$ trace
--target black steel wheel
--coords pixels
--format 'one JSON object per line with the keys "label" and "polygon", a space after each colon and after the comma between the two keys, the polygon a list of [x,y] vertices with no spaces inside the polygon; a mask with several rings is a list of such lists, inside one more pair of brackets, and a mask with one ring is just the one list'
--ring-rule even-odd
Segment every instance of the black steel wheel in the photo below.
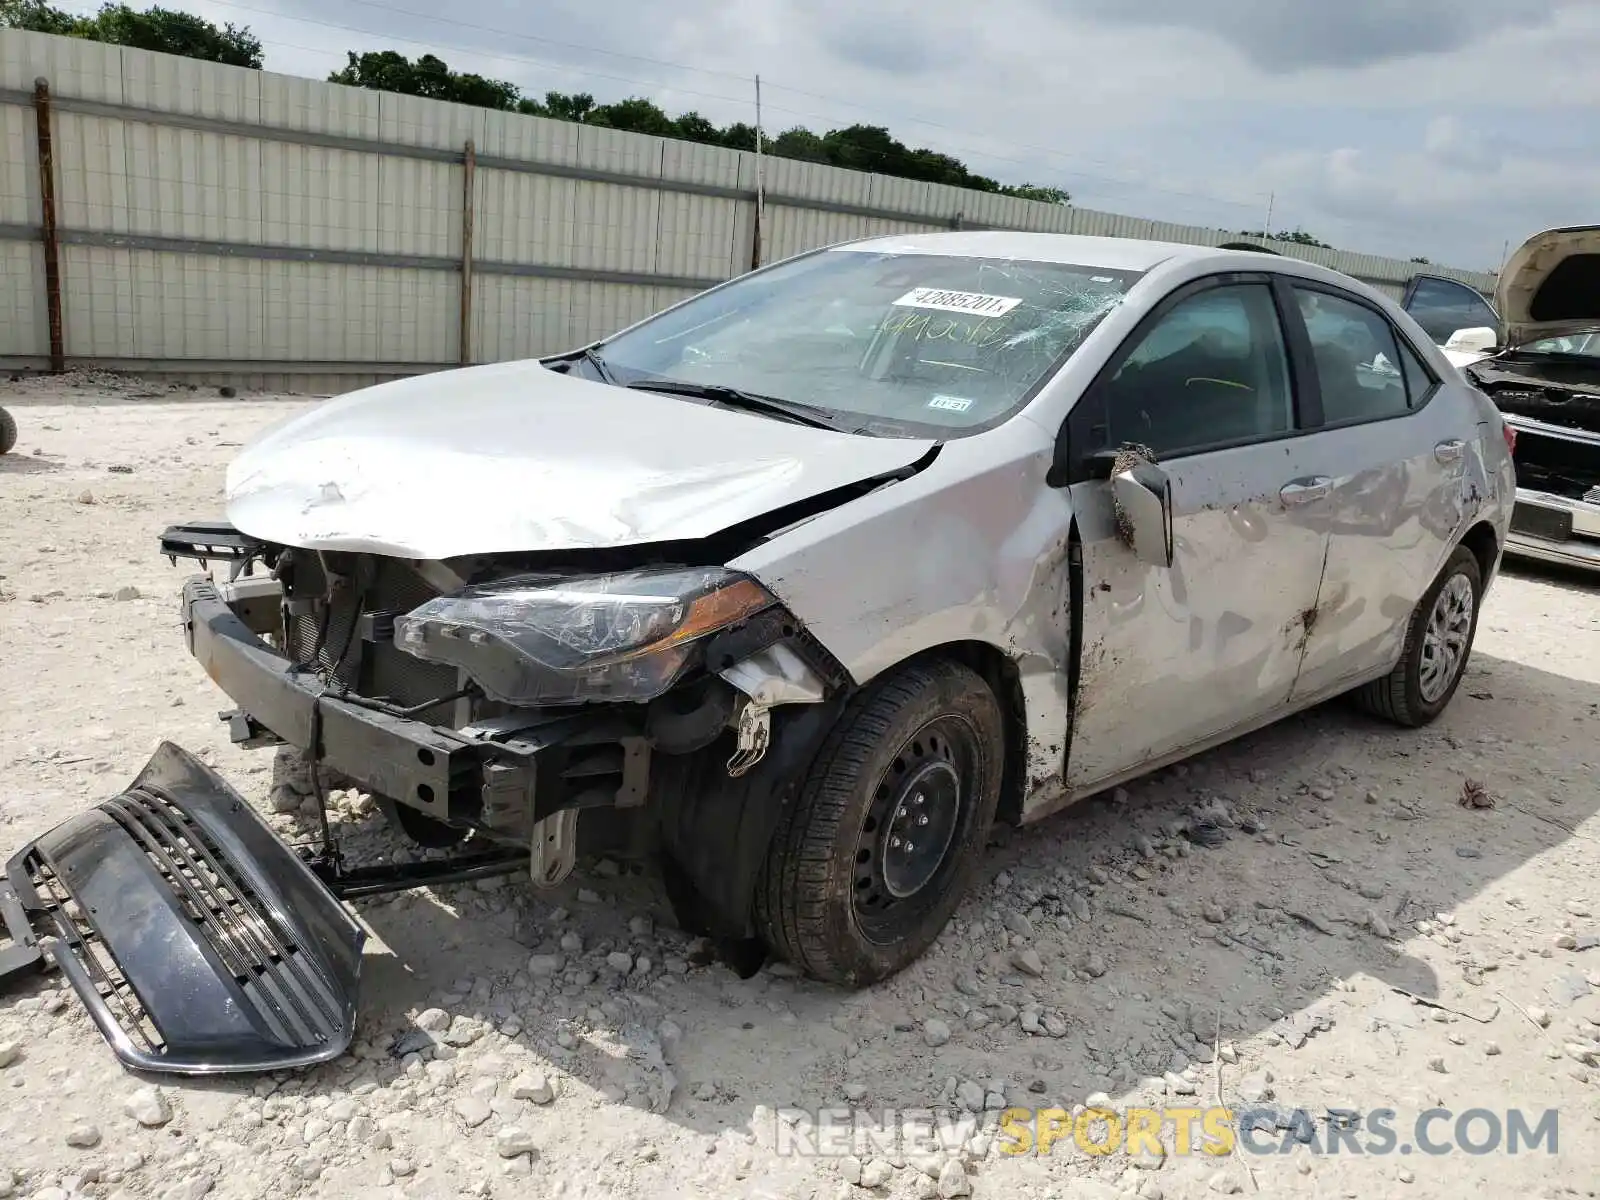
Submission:
{"label": "black steel wheel", "polygon": [[807,772],[774,837],[757,890],[756,922],[770,948],[815,979],[863,987],[895,973],[919,957],[942,931],[969,884],[994,817],[1003,771],[1004,723],[999,703],[983,678],[956,662],[933,661],[911,664],[874,683],[847,709]]}
{"label": "black steel wheel", "polygon": [[463,827],[454,826],[387,797],[375,796],[378,807],[392,828],[417,846],[427,849],[447,849],[458,845],[466,839],[470,831]]}

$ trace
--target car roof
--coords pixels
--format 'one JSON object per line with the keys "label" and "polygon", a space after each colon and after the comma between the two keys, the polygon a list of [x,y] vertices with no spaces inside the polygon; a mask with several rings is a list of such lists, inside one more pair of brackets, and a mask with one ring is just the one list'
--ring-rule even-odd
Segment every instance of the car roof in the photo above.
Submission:
{"label": "car roof", "polygon": [[[1002,258],[1098,267],[1144,273],[1163,263],[1248,255],[1243,251],[1225,251],[1209,246],[1118,237],[1010,231],[965,231],[893,235],[866,239],[830,247],[834,250]],[[1281,270],[1281,257],[1273,265]]]}

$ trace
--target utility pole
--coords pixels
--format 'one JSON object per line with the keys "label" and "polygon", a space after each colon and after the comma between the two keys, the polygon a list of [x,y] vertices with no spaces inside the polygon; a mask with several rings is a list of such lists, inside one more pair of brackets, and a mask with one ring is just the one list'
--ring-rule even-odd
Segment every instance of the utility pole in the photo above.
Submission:
{"label": "utility pole", "polygon": [[1275,196],[1275,192],[1269,192],[1269,197],[1266,210],[1266,219],[1263,231],[1263,234],[1266,239],[1272,239],[1272,218]]}
{"label": "utility pole", "polygon": [[763,143],[760,81],[758,73],[754,78],[755,90],[755,154],[756,188],[755,223],[752,245],[751,270],[759,268],[762,262],[764,215],[764,190],[762,144]]}

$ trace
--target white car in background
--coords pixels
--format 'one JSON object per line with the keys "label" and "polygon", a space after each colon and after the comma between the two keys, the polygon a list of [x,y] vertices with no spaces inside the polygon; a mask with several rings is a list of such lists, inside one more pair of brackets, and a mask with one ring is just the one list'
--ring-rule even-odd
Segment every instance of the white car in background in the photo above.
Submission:
{"label": "white car in background", "polygon": [[1513,449],[1518,484],[1507,553],[1600,572],[1600,226],[1554,228],[1533,235],[1508,260],[1496,285],[1494,323],[1486,324],[1478,307],[1456,295],[1457,306],[1419,312],[1406,298],[1412,315],[1435,339],[1451,320],[1465,321],[1441,346],[1468,382],[1490,396],[1516,436]]}

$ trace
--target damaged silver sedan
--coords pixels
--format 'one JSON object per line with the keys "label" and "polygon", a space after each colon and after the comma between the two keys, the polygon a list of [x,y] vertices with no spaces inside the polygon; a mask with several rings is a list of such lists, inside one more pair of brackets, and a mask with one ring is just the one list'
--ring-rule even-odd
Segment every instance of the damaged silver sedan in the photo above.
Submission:
{"label": "damaged silver sedan", "polygon": [[414,865],[347,864],[324,817],[321,844],[287,848],[212,771],[168,745],[130,790],[22,849],[9,866],[20,950],[54,957],[127,1062],[176,1072],[259,1069],[334,1057],[351,1039],[362,934],[338,899],[510,870],[545,888],[563,881],[586,846],[620,847],[656,862],[680,925],[714,940],[742,972],[776,954],[818,980],[865,986],[912,963],[942,931],[979,864],[993,822],[1022,823],[1345,692],[1400,726],[1427,724],[1452,700],[1507,533],[1515,483],[1503,420],[1395,303],[1345,276],[1287,257],[1128,240],[967,232],[877,239],[815,251],[733,280],[576,353],[411,378],[339,397],[267,431],[237,457],[227,475],[227,521],[168,529],[162,553],[230,568],[186,583],[181,604],[190,651],[237,707],[227,715],[236,742],[302,750],[319,785],[348,780],[373,793],[398,831],[439,854]]}

